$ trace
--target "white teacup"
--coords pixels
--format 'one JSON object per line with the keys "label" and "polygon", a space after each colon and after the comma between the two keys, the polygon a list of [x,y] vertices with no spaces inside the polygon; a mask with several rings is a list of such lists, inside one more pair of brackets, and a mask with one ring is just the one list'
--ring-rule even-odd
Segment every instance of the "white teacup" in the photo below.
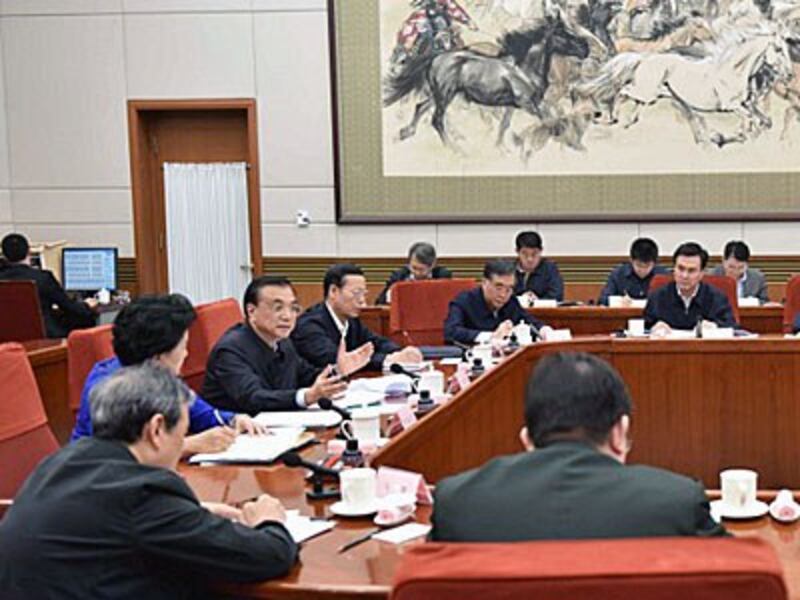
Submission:
{"label": "white teacup", "polygon": [[444,395],[444,385],[445,381],[444,372],[437,370],[428,371],[420,373],[420,378],[418,382],[418,391],[428,390],[432,398],[438,397]]}
{"label": "white teacup", "polygon": [[355,468],[342,470],[339,475],[340,483],[340,490],[343,503],[353,510],[369,509],[376,505],[376,471],[371,468]]}
{"label": "white teacup", "polygon": [[624,296],[616,295],[610,295],[608,298],[608,306],[611,308],[619,308],[624,307],[625,303],[624,300]]}
{"label": "white teacup", "polygon": [[517,296],[517,299],[522,308],[529,308],[532,304],[532,299],[528,293]]}
{"label": "white teacup", "polygon": [[477,345],[471,348],[468,353],[470,359],[480,358],[484,366],[488,366],[492,364],[493,354],[493,348],[491,344],[480,344],[482,345]]}
{"label": "white teacup", "polygon": [[757,474],[755,471],[743,469],[728,469],[720,473],[722,503],[734,509],[743,509],[754,504],[756,500],[757,484]]}
{"label": "white teacup", "polygon": [[633,335],[644,335],[645,331],[645,323],[644,319],[628,319],[628,332]]}
{"label": "white teacup", "polygon": [[370,408],[360,408],[351,411],[351,419],[341,422],[340,429],[347,439],[357,439],[360,445],[378,443],[380,436],[380,414],[378,410]]}

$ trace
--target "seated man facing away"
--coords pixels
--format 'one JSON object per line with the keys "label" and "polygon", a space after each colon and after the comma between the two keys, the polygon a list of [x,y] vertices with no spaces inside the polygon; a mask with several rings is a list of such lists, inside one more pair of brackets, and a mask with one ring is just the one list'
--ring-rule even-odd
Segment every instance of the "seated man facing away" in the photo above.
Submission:
{"label": "seated man facing away", "polygon": [[674,281],[651,293],[644,311],[645,327],[650,329],[655,333],[668,333],[671,329],[692,330],[700,320],[706,325],[733,328],[736,324],[730,304],[725,294],[702,281],[709,254],[697,243],[688,242],[680,245],[675,251],[673,257],[673,273]]}
{"label": "seated man facing away", "polygon": [[689,478],[660,469],[643,466],[624,466],[629,446],[631,402],[624,382],[609,364],[592,355],[581,353],[560,353],[543,357],[536,367],[528,383],[525,400],[525,424],[519,436],[527,452],[493,459],[483,466],[440,481],[436,486],[431,538],[435,540],[461,542],[491,542],[532,540],[666,536],[722,535],[726,531],[711,518],[708,501],[701,485]]}
{"label": "seated man facing away", "polygon": [[[96,363],[90,372],[84,385],[76,423],[71,437],[73,441],[93,434],[89,397],[94,387],[124,366],[136,365],[149,361],[159,363],[175,375],[179,374],[187,353],[188,331],[197,314],[188,299],[179,294],[158,296],[144,296],[123,307],[116,317],[112,331],[115,356]],[[264,428],[256,423],[247,415],[216,410],[201,398],[196,398],[189,410],[189,431],[194,434],[185,437],[184,455],[223,451],[233,442],[236,432],[252,433],[263,432]]]}
{"label": "seated man facing away", "polygon": [[[0,281],[15,281],[26,280],[35,282],[47,337],[52,338],[66,337],[71,330],[95,326],[93,309],[97,306],[97,301],[92,298],[82,302],[73,300],[69,297],[50,271],[32,267],[28,240],[20,234],[12,233],[4,237],[1,243],[4,263],[0,264]],[[53,309],[55,305],[61,310],[60,314]]]}
{"label": "seated man facing away", "polygon": [[514,326],[521,321],[537,327],[544,338],[551,329],[523,309],[513,293],[515,265],[509,261],[501,260],[492,260],[485,264],[482,283],[479,287],[461,293],[450,302],[448,314],[444,326],[444,337],[447,342],[456,342],[462,344],[485,343],[499,343],[510,334]]}
{"label": "seated man facing away", "polygon": [[166,369],[151,362],[119,370],[93,389],[90,401],[95,434],[67,446],[43,461],[26,481],[0,525],[0,594],[5,600],[79,598],[138,598],[150,600],[207,597],[214,582],[253,582],[283,575],[294,565],[299,550],[283,524],[286,516],[280,503],[266,494],[240,508],[221,504],[200,504],[192,490],[174,471],[183,447],[192,392]]}
{"label": "seated man facing away", "polygon": [[371,346],[366,346],[355,352],[335,354],[330,362],[322,368],[316,367],[299,356],[289,336],[294,328],[300,309],[293,286],[287,278],[273,276],[262,276],[253,280],[246,289],[243,302],[245,322],[233,326],[219,339],[209,355],[202,394],[212,405],[254,415],[263,411],[280,411],[302,409],[314,404],[321,398],[334,396],[344,391],[346,385],[338,374],[333,373],[334,363],[342,375],[347,375],[364,366],[371,356]]}
{"label": "seated man facing away", "polygon": [[542,251],[543,247],[541,235],[533,231],[526,231],[518,234],[515,241],[517,256],[517,266],[515,274],[514,296],[527,295],[532,299],[554,299],[562,302],[564,296],[564,289],[563,280],[555,263],[543,257]]}
{"label": "seated man facing away", "polygon": [[388,304],[392,301],[390,289],[393,284],[400,281],[436,279],[452,279],[452,273],[447,269],[436,264],[437,258],[434,246],[425,242],[417,242],[410,247],[408,255],[408,265],[392,272],[386,285],[376,300],[376,304]]}
{"label": "seated man facing away", "polygon": [[655,241],[649,238],[637,238],[630,247],[630,261],[621,264],[612,270],[598,300],[599,305],[609,305],[609,296],[621,296],[631,299],[647,299],[650,283],[655,275],[668,273],[667,269],[657,264],[659,250]]}
{"label": "seated man facing away", "polygon": [[749,267],[748,262],[750,258],[750,249],[744,241],[729,241],[724,247],[722,264],[712,269],[710,273],[714,275],[723,275],[733,278],[737,283],[737,298],[756,297],[762,303],[769,302],[768,290],[765,276],[760,270]]}
{"label": "seated man facing away", "polygon": [[337,354],[343,351],[362,351],[366,346],[374,350],[369,365],[371,369],[380,370],[383,366],[396,362],[419,363],[423,358],[421,352],[413,346],[403,348],[387,338],[375,334],[360,321],[359,316],[366,304],[367,286],[363,271],[354,264],[338,264],[329,268],[324,277],[323,290],[325,301],[310,308],[299,318],[292,339],[300,355],[312,364],[319,367],[336,362]]}

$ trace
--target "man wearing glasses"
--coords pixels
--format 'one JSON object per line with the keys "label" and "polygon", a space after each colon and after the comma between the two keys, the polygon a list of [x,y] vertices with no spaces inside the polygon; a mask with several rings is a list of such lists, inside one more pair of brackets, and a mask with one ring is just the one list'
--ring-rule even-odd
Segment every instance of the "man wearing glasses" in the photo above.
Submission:
{"label": "man wearing glasses", "polygon": [[306,408],[318,402],[320,398],[334,396],[344,391],[346,385],[339,374],[334,372],[334,363],[343,376],[361,368],[368,362],[373,350],[366,344],[353,353],[342,352],[322,368],[314,366],[299,356],[289,337],[295,326],[300,310],[294,289],[287,278],[272,276],[262,276],[252,281],[246,289],[243,302],[245,322],[234,325],[218,341],[209,356],[202,396],[210,403],[218,407],[254,415],[263,411],[280,411]]}
{"label": "man wearing glasses", "polygon": [[501,344],[504,338],[509,336],[514,326],[522,322],[530,324],[539,330],[539,334],[544,338],[551,329],[523,309],[514,295],[515,266],[512,262],[503,260],[493,260],[486,263],[483,274],[483,280],[480,287],[462,292],[450,303],[448,314],[444,326],[444,336],[446,341],[464,344],[483,343]]}
{"label": "man wearing glasses", "polygon": [[423,358],[420,350],[410,345],[403,349],[392,341],[369,330],[359,319],[361,311],[366,306],[367,284],[363,271],[354,264],[338,264],[329,268],[324,277],[323,288],[325,301],[310,308],[300,317],[292,339],[301,356],[315,366],[320,367],[337,362],[337,357],[348,352],[366,352],[367,348],[373,352],[369,364],[370,368],[378,370],[391,363],[419,363]]}

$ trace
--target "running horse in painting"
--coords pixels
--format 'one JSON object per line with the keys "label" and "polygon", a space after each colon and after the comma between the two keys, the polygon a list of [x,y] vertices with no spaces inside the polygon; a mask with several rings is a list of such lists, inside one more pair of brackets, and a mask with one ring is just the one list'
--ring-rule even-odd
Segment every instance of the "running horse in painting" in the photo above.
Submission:
{"label": "running horse in painting", "polygon": [[[452,146],[445,123],[445,114],[452,101],[459,95],[469,102],[492,107],[507,107],[508,112],[517,107],[538,118],[543,116],[541,102],[548,84],[548,74],[551,57],[556,54],[564,54],[584,59],[588,54],[588,43],[568,29],[559,16],[546,18],[541,25],[525,31],[508,33],[500,42],[502,49],[499,57],[486,56],[470,50],[458,50],[420,58],[408,62],[401,71],[389,75],[385,81],[384,105],[389,106],[414,93],[420,96],[410,123],[401,129],[399,138],[403,140],[415,135],[418,121],[433,108],[432,125],[445,145]],[[507,114],[501,125],[499,139],[501,139],[510,118]]]}

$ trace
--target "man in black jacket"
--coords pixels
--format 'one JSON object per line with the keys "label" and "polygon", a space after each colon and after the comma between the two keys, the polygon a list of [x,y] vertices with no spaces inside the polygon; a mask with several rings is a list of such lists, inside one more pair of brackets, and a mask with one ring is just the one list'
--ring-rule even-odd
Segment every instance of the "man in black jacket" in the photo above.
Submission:
{"label": "man in black jacket", "polygon": [[432,536],[434,540],[464,542],[487,542],[562,539],[725,535],[725,529],[713,521],[703,486],[689,478],[660,469],[643,466],[624,466],[628,452],[631,403],[625,384],[609,364],[592,355],[580,353],[548,355],[538,363],[529,382],[525,402],[525,424],[520,434],[526,452],[494,459],[483,466],[438,482],[435,493]]}
{"label": "man in black jacket", "polygon": [[452,278],[452,274],[447,268],[436,265],[437,258],[434,246],[425,242],[417,242],[412,245],[408,254],[408,265],[392,272],[385,286],[375,302],[379,305],[389,304],[391,300],[390,289],[393,284],[402,281]]}
{"label": "man in black jacket", "polygon": [[385,365],[395,362],[418,363],[423,359],[422,354],[416,347],[410,346],[401,349],[399,345],[384,337],[375,334],[360,321],[359,316],[366,303],[367,285],[363,270],[351,264],[337,264],[328,269],[324,277],[323,290],[325,301],[310,308],[298,319],[297,327],[291,337],[301,356],[318,367],[336,362],[337,356],[344,352],[358,351],[368,347],[375,351],[368,364],[371,369],[379,370]]}
{"label": "man in black jacket", "polygon": [[[71,330],[95,326],[95,321],[92,309],[98,305],[95,299],[88,299],[83,302],[76,301],[69,298],[62,287],[50,271],[32,268],[28,240],[20,234],[12,233],[4,237],[1,244],[5,263],[0,264],[0,280],[15,281],[24,280],[33,281],[36,286],[47,336],[51,338],[66,337]],[[53,306],[60,308],[61,314],[57,314]]]}
{"label": "man in black jacket", "polygon": [[709,254],[697,243],[687,242],[679,246],[675,251],[673,257],[673,271],[674,281],[652,292],[649,296],[644,312],[645,326],[657,334],[667,334],[673,329],[690,330],[695,328],[700,321],[703,327],[732,327],[736,326],[732,308],[725,294],[713,287],[702,282]]}
{"label": "man in black jacket", "polygon": [[272,276],[262,276],[252,281],[245,291],[243,303],[246,321],[230,328],[217,342],[209,355],[202,394],[206,401],[217,407],[253,415],[263,411],[280,411],[301,409],[313,405],[322,397],[333,397],[343,392],[347,386],[331,368],[336,365],[341,375],[348,375],[362,367],[368,362],[372,352],[371,346],[366,345],[354,352],[335,354],[330,362],[317,367],[301,357],[288,337],[294,329],[300,310],[294,289],[287,278]]}
{"label": "man in black jacket", "polygon": [[295,562],[299,549],[284,526],[285,513],[279,501],[265,494],[239,508],[222,504],[201,504],[183,479],[174,472],[183,444],[192,394],[180,380],[163,368],[149,363],[122,369],[97,386],[91,397],[94,436],[77,441],[44,460],[26,481],[0,525],[0,596],[6,600],[78,598],[105,598],[163,600],[207,596],[214,582],[253,582],[284,575]]}

